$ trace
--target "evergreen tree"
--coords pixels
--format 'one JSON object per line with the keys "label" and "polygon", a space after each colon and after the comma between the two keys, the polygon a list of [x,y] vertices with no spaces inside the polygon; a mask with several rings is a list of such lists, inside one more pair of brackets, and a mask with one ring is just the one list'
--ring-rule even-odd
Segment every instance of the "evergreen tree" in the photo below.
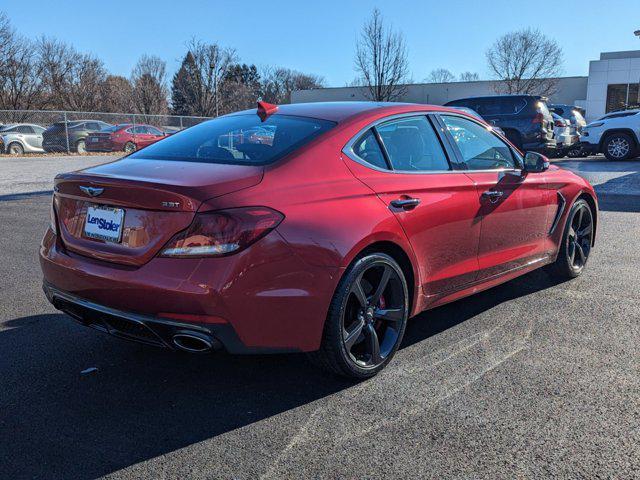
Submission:
{"label": "evergreen tree", "polygon": [[200,83],[198,79],[198,71],[193,54],[189,51],[185,56],[180,68],[175,74],[172,80],[171,97],[172,109],[172,113],[176,115],[194,115],[197,109],[198,97],[197,88]]}

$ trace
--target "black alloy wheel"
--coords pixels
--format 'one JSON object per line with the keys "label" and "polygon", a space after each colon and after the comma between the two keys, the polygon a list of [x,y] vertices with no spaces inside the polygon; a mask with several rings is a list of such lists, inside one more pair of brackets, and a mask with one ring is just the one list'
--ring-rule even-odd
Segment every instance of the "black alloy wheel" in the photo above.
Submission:
{"label": "black alloy wheel", "polygon": [[341,375],[357,379],[368,378],[379,372],[391,359],[397,350],[404,334],[409,310],[408,289],[402,270],[395,260],[386,254],[375,253],[360,258],[346,272],[337,289],[331,304],[325,327],[321,349],[309,355],[313,362],[325,369]]}
{"label": "black alloy wheel", "polygon": [[551,272],[560,277],[567,278],[574,278],[581,274],[588,260],[593,243],[594,227],[594,219],[592,210],[588,203],[583,199],[579,199],[574,204],[568,216],[562,241],[557,258],[555,263],[551,265]]}

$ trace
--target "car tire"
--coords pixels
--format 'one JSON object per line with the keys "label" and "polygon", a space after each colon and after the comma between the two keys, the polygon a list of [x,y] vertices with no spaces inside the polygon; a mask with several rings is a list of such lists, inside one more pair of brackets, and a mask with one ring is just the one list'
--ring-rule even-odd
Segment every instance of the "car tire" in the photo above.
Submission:
{"label": "car tire", "polygon": [[128,154],[131,153],[135,152],[137,149],[137,147],[135,143],[128,141],[124,146],[123,151]]}
{"label": "car tire", "polygon": [[358,380],[373,377],[389,363],[395,354],[402,340],[406,326],[409,310],[409,299],[407,283],[401,268],[393,258],[383,253],[370,253],[356,259],[341,278],[330,305],[325,325],[320,349],[309,354],[309,358],[313,364],[325,370],[338,375]]}
{"label": "car tire", "polygon": [[12,155],[22,155],[24,154],[24,150],[23,146],[19,143],[15,142],[9,144],[7,148],[7,152]]}
{"label": "car tire", "polygon": [[593,241],[594,228],[595,224],[593,211],[587,201],[583,199],[579,199],[574,204],[568,214],[564,230],[557,257],[554,263],[549,265],[547,270],[553,276],[563,279],[570,279],[578,277],[584,269],[588,260],[590,254]]}
{"label": "car tire", "polygon": [[584,156],[582,147],[578,146],[579,147],[574,147],[570,148],[567,152],[567,156],[570,158],[578,158]]}
{"label": "car tire", "polygon": [[86,144],[85,140],[79,140],[76,142],[75,149],[77,153],[79,153],[83,154],[87,152],[86,148]]}
{"label": "car tire", "polygon": [[607,136],[604,141],[602,150],[607,159],[613,161],[623,161],[636,157],[636,148],[634,139],[629,134],[623,133],[615,133]]}

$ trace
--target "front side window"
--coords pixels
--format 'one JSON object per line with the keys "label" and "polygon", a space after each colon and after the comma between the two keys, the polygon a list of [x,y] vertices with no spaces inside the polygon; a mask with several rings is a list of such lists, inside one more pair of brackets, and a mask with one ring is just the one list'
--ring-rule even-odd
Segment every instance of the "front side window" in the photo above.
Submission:
{"label": "front side window", "polygon": [[[269,116],[263,122],[257,114],[241,114],[222,117],[204,122],[168,137],[161,142],[157,142],[133,154],[130,158],[211,163],[222,163],[246,165],[264,165],[274,162],[335,126],[335,122],[313,118],[290,116],[277,114]],[[256,135],[256,129],[260,127],[267,133]]]}
{"label": "front side window", "polygon": [[441,171],[450,169],[446,155],[434,130],[426,116],[417,116],[394,120],[376,127],[387,152],[391,164],[394,170],[403,171]]}
{"label": "front side window", "polygon": [[466,165],[469,170],[490,170],[519,168],[509,146],[483,126],[467,119],[455,116],[443,115],[441,117],[458,148]]}

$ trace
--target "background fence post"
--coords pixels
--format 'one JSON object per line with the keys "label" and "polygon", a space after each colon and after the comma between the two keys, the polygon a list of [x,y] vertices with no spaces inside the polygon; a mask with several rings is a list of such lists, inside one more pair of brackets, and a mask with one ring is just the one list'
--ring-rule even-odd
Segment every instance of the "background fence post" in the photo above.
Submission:
{"label": "background fence post", "polygon": [[180,129],[181,131],[184,127],[183,126],[183,117],[181,116],[179,117],[180,123]]}
{"label": "background fence post", "polygon": [[67,113],[65,110],[64,114],[65,132],[66,146],[66,150],[69,155],[70,152],[69,138],[68,125]]}

